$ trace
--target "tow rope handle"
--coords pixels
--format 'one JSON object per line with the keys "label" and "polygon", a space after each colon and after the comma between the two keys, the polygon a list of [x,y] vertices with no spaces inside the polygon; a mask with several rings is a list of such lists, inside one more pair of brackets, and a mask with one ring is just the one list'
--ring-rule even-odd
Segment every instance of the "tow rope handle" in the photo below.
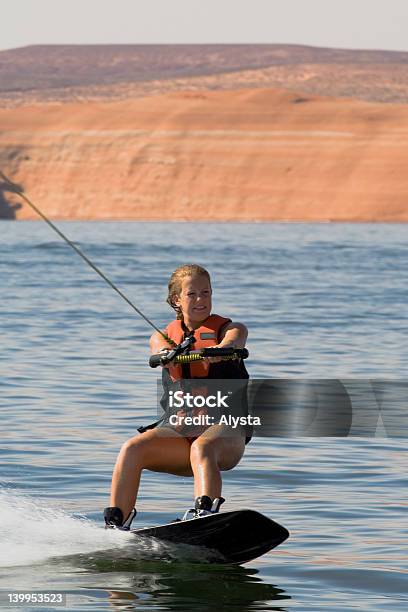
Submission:
{"label": "tow rope handle", "polygon": [[[164,366],[171,362],[178,364],[184,364],[202,360],[208,357],[220,357],[225,360],[247,359],[249,355],[248,349],[226,348],[207,348],[182,354],[181,351],[177,353],[175,350],[185,344],[183,343],[174,349],[166,353],[152,355],[149,360],[149,364],[151,368],[155,368],[159,366]],[[174,351],[176,354],[173,355]]]}

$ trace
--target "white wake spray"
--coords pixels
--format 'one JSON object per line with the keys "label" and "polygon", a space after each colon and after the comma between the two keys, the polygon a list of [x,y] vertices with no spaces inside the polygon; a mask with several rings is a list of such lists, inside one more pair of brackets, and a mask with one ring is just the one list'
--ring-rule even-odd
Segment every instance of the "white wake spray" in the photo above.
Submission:
{"label": "white wake spray", "polygon": [[0,567],[7,567],[39,563],[51,558],[80,554],[87,554],[92,552],[125,548],[133,536],[124,532],[109,530],[105,530],[91,521],[84,518],[75,518],[60,510],[50,508],[48,503],[44,500],[34,500],[28,496],[5,488],[0,488]]}

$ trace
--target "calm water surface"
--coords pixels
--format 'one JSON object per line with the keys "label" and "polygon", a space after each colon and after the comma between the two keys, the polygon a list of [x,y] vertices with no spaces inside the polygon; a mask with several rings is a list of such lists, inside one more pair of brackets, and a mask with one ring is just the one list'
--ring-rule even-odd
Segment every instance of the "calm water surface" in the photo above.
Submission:
{"label": "calm water surface", "polygon": [[[149,327],[42,223],[0,222],[0,392],[1,424],[0,467],[0,592],[15,589],[64,590],[70,610],[199,610],[222,609],[251,610],[408,610],[407,579],[408,522],[407,440],[388,438],[380,421],[374,438],[254,438],[238,468],[224,475],[225,508],[254,507],[288,527],[292,537],[275,551],[242,567],[220,567],[179,550],[163,550],[155,544],[136,544],[130,535],[105,532],[101,527],[101,510],[107,504],[111,472],[119,446],[142,425],[154,419],[157,372],[147,368]],[[408,356],[408,238],[406,225],[288,224],[253,225],[104,223],[61,223],[61,227],[148,316],[161,326],[172,316],[165,302],[167,277],[178,264],[198,261],[212,272],[215,311],[246,323],[250,330],[248,368],[253,377],[360,378],[405,379]],[[139,526],[169,521],[189,507],[192,499],[191,479],[144,473],[137,519]]]}

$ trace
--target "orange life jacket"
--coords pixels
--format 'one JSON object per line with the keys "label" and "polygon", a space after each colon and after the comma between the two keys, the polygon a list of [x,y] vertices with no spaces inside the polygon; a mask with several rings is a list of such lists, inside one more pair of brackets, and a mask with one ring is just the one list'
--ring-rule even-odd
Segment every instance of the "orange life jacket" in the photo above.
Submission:
{"label": "orange life jacket", "polygon": [[[192,346],[190,350],[197,350],[214,346],[218,344],[220,340],[219,338],[220,332],[225,325],[232,321],[230,319],[222,317],[216,314],[211,314],[203,323],[200,327],[194,330],[194,337],[196,341]],[[177,344],[181,343],[185,337],[185,331],[181,320],[175,320],[166,327],[165,331],[170,338]],[[191,378],[207,378],[210,364],[204,361],[198,361],[189,364]],[[182,366],[178,364],[172,364],[169,368],[169,372],[170,376],[173,381],[179,380],[183,377],[182,370]]]}

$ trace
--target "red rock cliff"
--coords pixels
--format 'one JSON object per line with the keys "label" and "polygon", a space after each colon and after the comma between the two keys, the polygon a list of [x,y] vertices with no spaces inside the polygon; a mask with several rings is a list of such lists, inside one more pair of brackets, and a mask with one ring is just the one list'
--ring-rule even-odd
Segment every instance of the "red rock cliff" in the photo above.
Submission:
{"label": "red rock cliff", "polygon": [[[176,93],[117,102],[42,104],[0,110],[0,169],[21,185],[46,214],[55,219],[112,219],[249,221],[294,220],[408,221],[408,106],[316,97],[269,89],[192,93]],[[20,200],[6,191],[1,195],[3,211]],[[25,204],[17,213],[17,219],[35,218],[35,214]]]}

